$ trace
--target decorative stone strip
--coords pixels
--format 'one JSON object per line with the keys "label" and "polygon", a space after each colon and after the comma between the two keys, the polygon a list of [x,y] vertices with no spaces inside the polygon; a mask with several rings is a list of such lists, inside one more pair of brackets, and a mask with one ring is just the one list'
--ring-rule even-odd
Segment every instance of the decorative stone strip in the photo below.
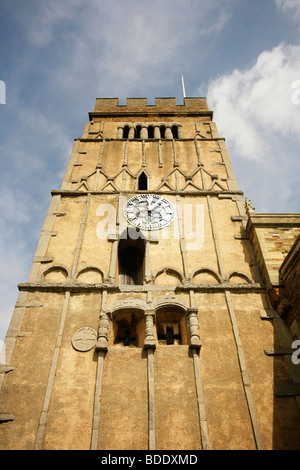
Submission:
{"label": "decorative stone strip", "polygon": [[277,317],[277,312],[274,310],[261,310],[260,312],[260,316],[262,320],[271,320]]}
{"label": "decorative stone strip", "polygon": [[44,438],[48,416],[48,412],[56,373],[60,351],[62,339],[68,306],[69,305],[70,293],[66,292],[61,314],[61,318],[58,332],[57,337],[56,344],[52,359],[52,363],[45,393],[43,405],[42,410],[40,417],[39,425],[35,445],[35,450],[42,450]]}
{"label": "decorative stone strip", "polygon": [[274,385],[274,394],[279,397],[296,396],[300,396],[300,383],[292,383],[288,384],[278,384]]}
{"label": "decorative stone strip", "polygon": [[0,413],[0,422],[2,422],[13,421],[15,418],[15,416],[11,414],[4,413]]}
{"label": "decorative stone strip", "polygon": [[202,450],[209,450],[210,446],[208,430],[207,421],[206,411],[203,392],[199,359],[198,351],[196,348],[192,348],[193,359],[195,379],[198,407],[200,427]]}
{"label": "decorative stone strip", "polygon": [[252,425],[255,442],[256,442],[257,450],[263,450],[263,444],[259,426],[257,419],[255,407],[250,383],[250,379],[248,374],[246,362],[244,352],[241,341],[240,337],[236,318],[230,292],[225,291],[225,295],[228,308],[228,312],[230,317],[234,337],[237,349],[237,353],[239,362],[242,379],[244,390],[249,412],[249,414]]}
{"label": "decorative stone strip", "polygon": [[270,349],[265,349],[264,352],[267,356],[275,356],[288,355],[292,355],[295,351],[295,349],[289,348],[268,348]]}
{"label": "decorative stone strip", "polygon": [[7,373],[13,370],[15,370],[15,367],[7,366],[9,365],[0,364],[0,373]]}

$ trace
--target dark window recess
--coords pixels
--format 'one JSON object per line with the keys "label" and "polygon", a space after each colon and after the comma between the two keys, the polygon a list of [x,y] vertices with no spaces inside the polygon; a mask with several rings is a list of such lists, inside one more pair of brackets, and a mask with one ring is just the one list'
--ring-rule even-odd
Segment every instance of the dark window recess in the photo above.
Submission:
{"label": "dark window recess", "polygon": [[158,333],[157,331],[159,341],[168,345],[173,345],[176,339],[177,341],[178,339],[177,344],[181,342],[181,336],[179,326],[178,324],[171,325],[164,327],[160,324],[158,324]]}
{"label": "dark window recess", "polygon": [[152,126],[148,126],[148,137],[149,139],[152,138],[150,139],[154,138],[154,127]]}
{"label": "dark window recess", "polygon": [[144,271],[144,259],[145,247],[144,240],[140,238],[136,239],[131,239],[128,234],[127,238],[120,239],[118,250],[119,272],[119,283],[122,285],[143,285]]}
{"label": "dark window recess", "polygon": [[129,126],[126,125],[123,130],[123,138],[128,138],[129,132]]}
{"label": "dark window recess", "polygon": [[135,133],[134,137],[136,138],[140,138],[141,128],[140,124],[139,126],[138,124],[135,129]]}
{"label": "dark window recess", "polygon": [[125,346],[131,346],[129,345],[137,346],[137,338],[136,331],[135,322],[133,321],[130,323],[125,320],[121,320],[123,321],[118,322],[117,327],[118,325],[117,333],[115,341],[115,344],[119,344],[121,343]]}
{"label": "dark window recess", "polygon": [[138,180],[138,190],[148,190],[148,180],[146,174],[143,172],[142,172],[139,177]]}
{"label": "dark window recess", "polygon": [[178,127],[176,126],[172,126],[172,130],[173,138],[176,139],[178,138]]}

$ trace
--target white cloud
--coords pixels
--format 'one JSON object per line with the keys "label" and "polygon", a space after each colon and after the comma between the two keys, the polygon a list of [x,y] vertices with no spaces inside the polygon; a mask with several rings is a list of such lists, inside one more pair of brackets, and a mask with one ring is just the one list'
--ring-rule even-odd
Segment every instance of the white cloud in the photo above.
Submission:
{"label": "white cloud", "polygon": [[300,15],[300,4],[299,0],[275,0],[275,2],[278,8],[284,12],[289,13],[293,13],[298,19]]}
{"label": "white cloud", "polygon": [[[135,90],[145,90],[145,94],[149,94],[149,86],[159,88],[173,80],[174,75],[180,76],[185,67],[191,68],[191,51],[195,51],[195,44],[201,42],[201,47],[197,47],[197,60],[206,52],[205,44],[220,33],[228,21],[230,15],[228,5],[220,7],[219,1],[190,0],[186,2],[179,0],[146,0],[139,2],[135,0],[109,1],[90,0],[87,7],[81,10],[78,6],[69,34],[72,39],[72,49],[64,54],[64,61],[59,67],[49,71],[53,79],[64,89],[82,90],[82,83],[99,84],[100,91],[108,89],[117,96],[132,96]],[[48,30],[52,33],[55,29],[55,19],[49,20],[48,7],[41,16],[47,18],[45,36],[49,39]],[[60,14],[60,18],[64,18],[64,10]]]}
{"label": "white cloud", "polygon": [[[55,120],[40,110],[28,107],[20,102],[18,108],[18,115],[14,115],[9,131],[3,136],[0,147],[2,162],[0,204],[1,222],[0,245],[0,257],[1,261],[0,280],[0,339],[4,339],[5,334],[18,294],[17,283],[26,282],[44,219],[51,199],[50,189],[59,189],[62,179],[62,171],[64,172],[72,147],[72,141],[67,138],[65,130]],[[11,108],[16,105],[10,102],[7,106]]]}
{"label": "white cloud", "polygon": [[211,107],[215,112],[221,125],[224,135],[229,136],[236,150],[242,158],[259,159],[266,158],[272,147],[270,137],[275,135],[299,137],[300,121],[300,108],[292,102],[293,84],[299,76],[300,64],[300,46],[294,46],[281,44],[272,50],[261,53],[253,67],[244,71],[234,70],[231,74],[223,76],[211,82],[209,86],[207,95]]}
{"label": "white cloud", "polygon": [[300,46],[281,44],[271,50],[262,52],[253,66],[245,70],[235,70],[230,74],[219,77],[210,83],[207,94],[209,107],[214,111],[214,119],[219,129],[220,134],[226,138],[226,142],[240,187],[253,202],[258,212],[299,212],[299,185],[300,163],[299,153],[300,137],[300,115],[299,90],[293,88],[298,82],[300,66]]}

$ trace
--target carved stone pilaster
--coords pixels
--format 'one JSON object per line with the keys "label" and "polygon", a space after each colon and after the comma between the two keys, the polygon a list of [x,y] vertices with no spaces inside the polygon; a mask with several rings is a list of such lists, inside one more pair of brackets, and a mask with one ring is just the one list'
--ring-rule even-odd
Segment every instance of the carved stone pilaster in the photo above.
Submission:
{"label": "carved stone pilaster", "polygon": [[145,311],[145,334],[144,347],[147,348],[156,348],[156,342],[154,334],[154,320],[155,312],[151,310],[147,311]]}
{"label": "carved stone pilaster", "polygon": [[199,332],[198,314],[198,310],[194,308],[189,308],[187,311],[187,319],[189,331],[189,336],[190,346],[194,348],[200,349],[202,344],[200,339]]}

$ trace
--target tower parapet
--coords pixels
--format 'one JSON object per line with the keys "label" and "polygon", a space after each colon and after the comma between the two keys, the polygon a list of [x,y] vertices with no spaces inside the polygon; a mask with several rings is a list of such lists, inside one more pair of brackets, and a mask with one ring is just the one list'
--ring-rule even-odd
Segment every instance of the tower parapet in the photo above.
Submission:
{"label": "tower parapet", "polygon": [[199,114],[197,113],[213,114],[208,108],[206,98],[198,97],[184,98],[184,104],[176,104],[176,99],[172,97],[167,98],[155,98],[155,104],[147,104],[147,98],[127,98],[126,105],[121,105],[118,98],[97,98],[94,110],[94,112],[89,115],[97,113],[119,113],[123,114],[132,113],[165,113],[170,113],[174,114],[181,113],[185,114],[186,113]]}

